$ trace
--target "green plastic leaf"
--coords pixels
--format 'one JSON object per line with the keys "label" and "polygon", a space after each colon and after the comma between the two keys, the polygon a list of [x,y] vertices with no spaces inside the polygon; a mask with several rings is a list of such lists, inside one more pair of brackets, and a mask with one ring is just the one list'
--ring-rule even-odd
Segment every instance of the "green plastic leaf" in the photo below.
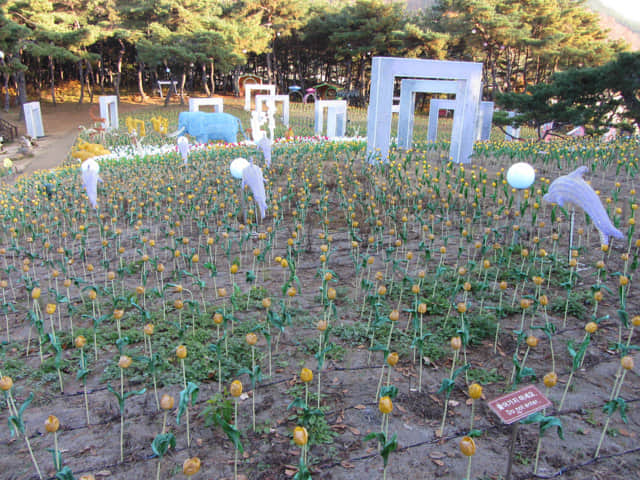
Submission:
{"label": "green plastic leaf", "polygon": [[71,470],[68,466],[65,466],[59,470],[56,474],[55,479],[58,480],[76,480]]}
{"label": "green plastic leaf", "polygon": [[293,408],[303,408],[305,407],[305,403],[303,399],[299,397],[297,397],[288,405],[287,410],[289,410]]}
{"label": "green plastic leaf", "polygon": [[386,437],[384,433],[385,432],[371,432],[365,436],[364,441],[369,441],[375,439],[379,442],[377,443],[384,444],[386,441]]}
{"label": "green plastic leaf", "polygon": [[177,418],[176,422],[179,426],[181,417],[185,412],[190,402],[192,406],[197,401],[197,397],[199,392],[199,386],[192,382],[188,382],[186,388],[180,392],[180,398],[179,405],[177,413]]}
{"label": "green plastic leaf", "polygon": [[231,441],[236,449],[241,453],[243,453],[243,446],[241,442],[241,434],[239,430],[235,428],[235,426],[223,421],[222,426],[223,430]]}
{"label": "green plastic leaf", "polygon": [[158,457],[161,458],[165,455],[169,448],[175,449],[176,443],[176,439],[173,433],[169,433],[161,434],[156,435],[151,445],[153,453]]}
{"label": "green plastic leaf", "polygon": [[62,465],[62,457],[61,452],[51,448],[47,448],[47,452],[48,450],[52,455],[53,461],[53,465]]}
{"label": "green plastic leaf", "polygon": [[619,409],[622,420],[626,423],[628,423],[628,419],[626,415],[626,409],[627,405],[624,399],[620,397],[606,402],[603,408],[603,412],[610,416],[611,416]]}
{"label": "green plastic leaf", "polygon": [[383,386],[380,391],[380,397],[384,397],[387,396],[391,398],[391,399],[395,399],[398,393],[398,389],[396,386],[392,385],[387,385],[389,386]]}
{"label": "green plastic leaf", "polygon": [[439,394],[445,391],[447,395],[449,395],[455,383],[452,379],[446,378],[445,377],[442,381],[441,385],[437,392]]}
{"label": "green plastic leaf", "polygon": [[90,372],[90,370],[85,368],[80,368],[82,369],[79,369],[76,375],[76,379],[78,380],[82,380],[83,382],[87,379],[86,378]]}
{"label": "green plastic leaf", "polygon": [[388,464],[389,456],[392,452],[396,450],[398,445],[397,442],[397,434],[394,433],[390,440],[384,443],[382,449],[380,453],[383,458],[384,467],[386,468]]}

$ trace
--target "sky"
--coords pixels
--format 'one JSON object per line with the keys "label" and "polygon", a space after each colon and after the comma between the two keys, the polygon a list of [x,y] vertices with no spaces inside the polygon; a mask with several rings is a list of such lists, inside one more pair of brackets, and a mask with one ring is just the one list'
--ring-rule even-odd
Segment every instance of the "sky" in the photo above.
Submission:
{"label": "sky", "polygon": [[601,0],[601,3],[610,8],[619,12],[620,14],[629,19],[636,22],[640,22],[640,0]]}

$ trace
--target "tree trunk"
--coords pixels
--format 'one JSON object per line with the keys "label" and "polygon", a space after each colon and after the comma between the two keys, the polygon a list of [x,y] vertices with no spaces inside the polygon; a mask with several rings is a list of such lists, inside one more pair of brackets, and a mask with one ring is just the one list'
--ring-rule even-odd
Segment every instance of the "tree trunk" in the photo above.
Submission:
{"label": "tree trunk", "polygon": [[137,74],[138,84],[138,88],[141,99],[141,102],[144,103],[147,97],[145,91],[144,92],[143,79],[143,75],[144,63],[140,61],[138,63],[138,70]]}
{"label": "tree trunk", "polygon": [[27,102],[27,95],[25,75],[23,70],[18,70],[17,74],[18,92],[18,99],[20,119],[24,119],[24,114],[22,106]]}
{"label": "tree trunk", "polygon": [[272,77],[273,73],[272,66],[272,52],[267,52],[266,56],[267,70],[267,80],[269,84],[273,83]]}
{"label": "tree trunk", "polygon": [[186,68],[184,68],[181,76],[180,91],[180,104],[183,105],[185,104],[184,99],[184,92],[186,81]]}
{"label": "tree trunk", "polygon": [[[4,80],[5,102],[4,108],[6,112],[8,112],[10,108],[10,101],[9,86],[9,82],[10,76],[8,72],[3,73]],[[4,62],[3,60],[3,64],[4,66]]]}
{"label": "tree trunk", "polygon": [[207,77],[207,72],[206,65],[203,63],[201,67],[202,73],[202,80],[203,88],[207,97],[211,96],[211,92],[208,84]]}
{"label": "tree trunk", "polygon": [[104,64],[104,53],[101,49],[101,54],[100,59],[98,65],[98,70],[99,82],[101,91],[101,95],[104,95],[105,93],[104,81],[105,77]]}
{"label": "tree trunk", "polygon": [[302,87],[302,91],[304,91],[304,75],[302,67],[302,63],[300,55],[300,50],[296,48],[295,58],[296,74],[298,78],[298,85]]}
{"label": "tree trunk", "polygon": [[214,62],[211,58],[210,63],[210,73],[211,91],[211,95],[215,94],[215,87],[214,66]]}
{"label": "tree trunk", "polygon": [[36,74],[36,87],[37,97],[38,101],[41,101],[42,95],[42,88],[43,82],[41,64],[40,66],[41,61],[39,57],[38,57],[36,63],[37,61]]}
{"label": "tree trunk", "polygon": [[51,96],[53,105],[56,106],[55,87],[55,68],[54,64],[53,59],[50,55],[48,58],[49,62],[50,80]]}
{"label": "tree trunk", "polygon": [[86,74],[87,80],[87,89],[89,93],[89,101],[91,105],[93,102],[93,92],[92,83],[94,83],[95,79],[94,80],[92,65],[90,60],[87,60],[87,76]]}
{"label": "tree trunk", "polygon": [[173,72],[170,72],[173,74],[169,76],[169,80],[170,82],[167,94],[165,98],[164,105],[166,107],[168,107],[170,103],[170,100],[173,94],[173,83],[174,81]]}
{"label": "tree trunk", "polygon": [[116,78],[114,83],[115,85],[115,93],[118,98],[120,98],[120,87],[122,68],[122,63],[125,51],[125,47],[123,42],[120,38],[118,40],[120,47],[120,49],[118,53]]}
{"label": "tree trunk", "polygon": [[84,73],[83,64],[84,60],[82,59],[78,61],[78,71],[80,82],[81,87],[80,94],[78,102],[78,104],[82,104],[84,99],[85,81],[85,77]]}

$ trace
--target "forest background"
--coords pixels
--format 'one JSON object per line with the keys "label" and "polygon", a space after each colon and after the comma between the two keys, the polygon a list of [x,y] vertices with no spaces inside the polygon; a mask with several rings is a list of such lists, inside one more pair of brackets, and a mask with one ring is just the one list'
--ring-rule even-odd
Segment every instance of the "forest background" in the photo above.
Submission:
{"label": "forest background", "polygon": [[[176,80],[181,99],[186,91],[209,95],[218,92],[234,93],[237,77],[244,72],[255,73],[285,92],[293,84],[306,88],[325,81],[340,87],[344,96],[357,103],[367,97],[372,56],[394,56],[483,62],[483,98],[494,99],[498,93],[523,92],[530,86],[547,81],[554,72],[575,68],[597,67],[615,59],[619,53],[632,48],[628,42],[613,38],[601,25],[598,14],[588,8],[598,7],[598,1],[552,0],[444,0],[390,3],[377,0],[340,1],[318,0],[95,0],[39,1],[7,0],[0,1],[0,51],[4,109],[21,104],[32,98],[47,98],[55,105],[58,85],[77,80],[80,90],[79,102],[93,101],[93,94],[134,92],[142,102],[155,90],[158,80]],[[627,20],[627,32],[640,27]]]}

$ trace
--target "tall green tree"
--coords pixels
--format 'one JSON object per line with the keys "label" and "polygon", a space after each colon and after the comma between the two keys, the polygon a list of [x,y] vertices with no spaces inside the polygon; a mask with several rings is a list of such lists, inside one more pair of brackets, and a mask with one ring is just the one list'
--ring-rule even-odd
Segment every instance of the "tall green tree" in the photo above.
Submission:
{"label": "tall green tree", "polygon": [[0,49],[3,53],[3,57],[0,61],[0,70],[2,73],[5,92],[4,108],[8,111],[9,107],[9,83],[11,78],[14,77],[18,86],[18,99],[20,106],[27,101],[25,74],[27,68],[22,60],[24,43],[28,41],[31,30],[18,22],[14,21],[7,8],[6,2],[0,3]]}
{"label": "tall green tree", "polygon": [[404,28],[406,21],[403,6],[399,3],[386,4],[379,0],[358,0],[353,4],[347,5],[330,20],[329,26],[329,41],[338,58],[348,58],[353,64],[356,70],[355,74],[349,76],[348,84],[354,81],[356,89],[365,94],[367,74],[370,68],[372,56],[397,56],[403,54],[405,46],[404,41],[406,34]]}
{"label": "tall green tree", "polygon": [[539,128],[543,123],[553,121],[555,130],[568,126],[583,125],[588,133],[599,134],[611,127],[627,130],[632,130],[640,125],[640,52],[629,53],[624,51],[614,60],[599,67],[572,69],[554,74],[547,82],[530,86],[525,93],[508,92],[497,96],[497,102],[501,107],[520,112],[513,120],[518,124],[527,123]]}
{"label": "tall green tree", "polygon": [[309,2],[305,0],[245,0],[240,2],[237,12],[238,16],[259,20],[260,26],[263,30],[262,35],[267,34],[270,40],[268,47],[261,52],[254,53],[266,53],[266,59],[267,75],[269,83],[276,81],[283,87],[281,71],[278,67],[278,60],[277,55],[280,47],[285,45],[286,41],[294,35],[306,23],[306,19],[309,9]]}
{"label": "tall green tree", "polygon": [[490,97],[494,92],[517,91],[544,81],[557,71],[573,67],[602,65],[608,61],[625,48],[624,43],[607,41],[606,34],[599,26],[597,15],[585,10],[584,0],[439,0],[434,9],[434,28],[451,34],[448,57],[483,62],[483,82]]}
{"label": "tall green tree", "polygon": [[46,62],[49,75],[52,103],[56,104],[55,84],[57,63],[76,62],[80,58],[72,50],[72,46],[81,44],[88,37],[88,31],[82,27],[73,9],[62,8],[48,0],[39,0],[37,1],[17,1],[7,2],[9,16],[16,22],[29,29],[28,37],[24,39],[22,51],[35,59]]}

